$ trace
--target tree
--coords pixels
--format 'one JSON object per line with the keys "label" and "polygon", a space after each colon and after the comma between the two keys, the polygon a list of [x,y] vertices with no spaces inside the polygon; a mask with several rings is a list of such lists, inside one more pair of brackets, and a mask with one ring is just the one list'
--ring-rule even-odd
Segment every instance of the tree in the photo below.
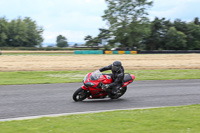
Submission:
{"label": "tree", "polygon": [[107,29],[100,28],[99,30],[100,32],[97,37],[98,37],[98,38],[100,42],[100,44],[105,45],[106,45],[107,42],[110,37],[110,31]]}
{"label": "tree", "polygon": [[186,38],[187,44],[187,48],[185,48],[189,50],[200,49],[200,38],[199,40],[200,32],[200,25],[197,24],[199,23],[198,20],[199,22],[198,18],[195,18],[195,21],[190,23],[185,22],[180,20],[181,19],[176,19],[174,22],[174,26],[177,30],[182,32],[187,36]]}
{"label": "tree", "polygon": [[150,30],[151,28],[151,33],[149,37],[145,39],[147,40],[145,41],[146,47],[146,49],[149,50],[157,50],[159,48],[159,44],[160,46],[162,42],[162,38],[161,40],[163,26],[162,23],[164,19],[165,18],[160,19],[156,17],[152,23],[151,22],[151,26]]}
{"label": "tree", "polygon": [[150,28],[150,33],[148,37],[144,39],[145,47],[148,50],[153,50],[164,49],[165,45],[165,36],[169,29],[169,28],[173,26],[173,25],[169,20],[165,20],[165,18],[158,19],[160,18],[156,17],[151,23]]}
{"label": "tree", "polygon": [[148,35],[149,37],[150,31],[150,22],[147,20],[142,22],[138,21],[133,21],[130,25],[130,31],[128,41],[128,47],[134,47],[136,48],[143,49],[144,45],[143,41]]}
{"label": "tree", "polygon": [[84,39],[86,42],[86,46],[93,46],[93,37],[89,35],[87,35]]}
{"label": "tree", "polygon": [[199,25],[200,25],[199,18],[197,16],[194,20],[194,24]]}
{"label": "tree", "polygon": [[8,32],[8,24],[7,20],[3,17],[4,18],[0,18],[0,46],[7,46],[6,41],[8,38],[7,34]]}
{"label": "tree", "polygon": [[59,47],[67,47],[68,45],[67,38],[61,35],[57,36],[57,38],[56,42],[57,42],[56,46]]}
{"label": "tree", "polygon": [[101,42],[100,38],[98,37],[94,37],[93,39],[93,37],[89,35],[84,38],[84,39],[86,42],[86,46],[90,47],[99,46],[99,45]]}
{"label": "tree", "polygon": [[200,25],[196,25],[195,23],[190,23],[186,26],[188,26],[187,43],[187,49],[190,50],[200,50]]}
{"label": "tree", "polygon": [[186,36],[183,32],[177,31],[175,27],[171,27],[167,33],[165,37],[166,43],[165,41],[166,45],[165,46],[167,50],[185,50],[187,45],[186,44],[187,40],[186,42]]}
{"label": "tree", "polygon": [[32,47],[36,45],[40,45],[43,41],[42,32],[43,34],[44,29],[41,27],[37,26],[36,22],[32,20],[30,19],[32,18],[27,17],[23,20],[24,26],[25,24],[26,30],[27,42],[25,46]]}
{"label": "tree", "polygon": [[104,20],[106,20],[109,26],[110,33],[114,36],[114,38],[115,42],[119,42],[123,48],[127,46],[132,47],[135,45],[138,45],[141,40],[139,39],[132,40],[133,36],[134,38],[138,38],[137,33],[139,34],[143,31],[144,31],[143,27],[141,25],[147,21],[148,20],[146,16],[147,14],[146,9],[152,5],[152,1],[142,0],[106,0],[106,1],[108,5],[108,9],[104,11],[105,15],[103,16],[102,16]]}
{"label": "tree", "polygon": [[18,19],[12,20],[10,22],[8,21],[4,18],[0,18],[0,46],[21,47],[33,47],[41,44],[43,40],[42,34],[43,32],[43,28],[38,26],[37,26],[36,22],[27,17],[25,19],[21,19],[20,16]]}
{"label": "tree", "polygon": [[9,35],[8,33],[9,43],[8,41],[9,46],[16,47],[20,47],[27,46],[29,42],[28,41],[28,35],[26,33],[27,29],[25,24],[24,24],[22,19],[21,18],[17,18],[19,19],[13,20],[9,23]]}
{"label": "tree", "polygon": [[75,42],[74,47],[77,47],[79,45],[76,43]]}

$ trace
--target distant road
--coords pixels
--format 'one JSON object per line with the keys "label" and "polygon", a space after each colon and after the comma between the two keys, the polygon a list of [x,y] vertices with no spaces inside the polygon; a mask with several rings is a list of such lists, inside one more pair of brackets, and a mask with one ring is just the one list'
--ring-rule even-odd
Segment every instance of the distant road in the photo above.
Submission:
{"label": "distant road", "polygon": [[196,104],[200,104],[200,79],[193,80],[176,80],[154,81],[135,81],[131,84],[128,87],[127,93],[119,99],[115,100],[106,99],[94,100],[86,100],[82,102],[75,102],[72,100],[72,96],[75,90],[80,87],[83,83],[74,83],[52,84],[46,84],[24,85],[12,85],[0,86],[0,119],[4,119],[21,117],[43,115],[78,112],[93,111],[104,110],[119,109],[134,108],[149,107],[172,106],[187,105]]}

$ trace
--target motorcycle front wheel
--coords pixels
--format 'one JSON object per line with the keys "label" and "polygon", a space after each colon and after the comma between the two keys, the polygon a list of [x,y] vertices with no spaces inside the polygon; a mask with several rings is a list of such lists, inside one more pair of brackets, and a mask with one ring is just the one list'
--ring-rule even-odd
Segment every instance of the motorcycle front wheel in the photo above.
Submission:
{"label": "motorcycle front wheel", "polygon": [[81,87],[75,91],[73,95],[73,100],[77,102],[78,101],[84,101],[82,100],[86,99],[87,95],[87,91],[83,89]]}

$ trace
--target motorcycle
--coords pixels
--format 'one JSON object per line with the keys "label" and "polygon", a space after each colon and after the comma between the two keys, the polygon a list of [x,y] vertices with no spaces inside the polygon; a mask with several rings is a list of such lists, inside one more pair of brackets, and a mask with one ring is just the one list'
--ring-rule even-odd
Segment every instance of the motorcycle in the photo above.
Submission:
{"label": "motorcycle", "polygon": [[78,101],[82,101],[86,99],[86,98],[91,99],[100,99],[108,97],[112,99],[117,99],[123,95],[124,95],[127,89],[127,85],[128,85],[134,81],[135,80],[135,76],[131,74],[126,73],[124,77],[123,85],[119,88],[118,89],[116,94],[112,94],[110,91],[110,89],[105,89],[104,86],[105,84],[109,84],[113,82],[110,74],[103,74],[98,70],[87,74],[84,79],[83,82],[84,85],[75,91],[73,95],[73,100],[77,102]]}

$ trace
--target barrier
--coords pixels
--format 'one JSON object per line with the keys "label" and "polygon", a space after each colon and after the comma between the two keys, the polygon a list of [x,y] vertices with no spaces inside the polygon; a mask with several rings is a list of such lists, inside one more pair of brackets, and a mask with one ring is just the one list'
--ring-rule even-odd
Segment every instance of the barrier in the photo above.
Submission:
{"label": "barrier", "polygon": [[113,54],[113,51],[104,51],[104,54]]}
{"label": "barrier", "polygon": [[113,54],[118,54],[118,51],[113,51]]}
{"label": "barrier", "polygon": [[104,54],[137,54],[137,51],[104,51]]}
{"label": "barrier", "polygon": [[135,51],[130,51],[132,55],[133,54],[137,54],[139,52]]}
{"label": "barrier", "polygon": [[96,50],[80,50],[78,51],[74,51],[74,54],[137,54],[137,51],[112,51],[108,50],[110,51]]}
{"label": "barrier", "polygon": [[125,51],[118,51],[118,54],[125,54]]}
{"label": "barrier", "polygon": [[150,50],[152,51],[148,50],[150,51],[146,50],[142,50],[140,51],[139,49],[138,54],[178,54],[193,53],[200,53],[200,50]]}
{"label": "barrier", "polygon": [[82,50],[80,51],[74,51],[74,54],[104,54],[103,50]]}

